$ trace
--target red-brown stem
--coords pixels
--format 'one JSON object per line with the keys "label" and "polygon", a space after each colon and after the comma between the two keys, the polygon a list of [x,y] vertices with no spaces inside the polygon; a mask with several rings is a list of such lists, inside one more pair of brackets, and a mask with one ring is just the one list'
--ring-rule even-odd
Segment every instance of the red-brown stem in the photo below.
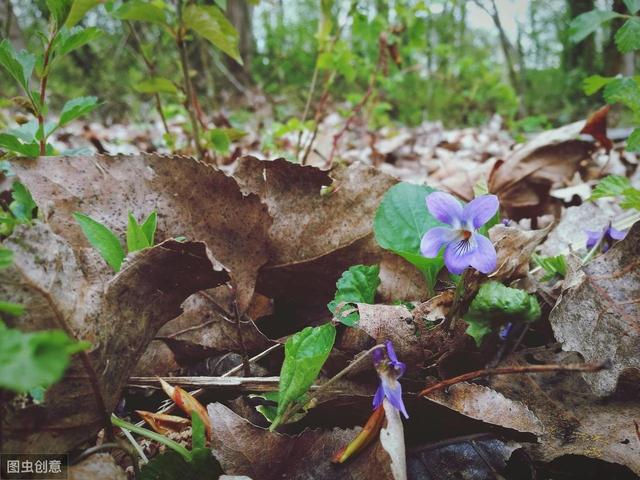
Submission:
{"label": "red-brown stem", "polygon": [[359,453],[376,438],[383,424],[385,417],[385,413],[383,405],[379,405],[374,411],[364,426],[362,430],[349,444],[342,448],[332,457],[331,462],[341,464],[352,458]]}
{"label": "red-brown stem", "polygon": [[505,367],[479,370],[470,372],[432,384],[421,391],[417,396],[425,396],[435,391],[437,391],[458,383],[478,378],[494,375],[516,374],[529,373],[541,373],[559,371],[596,372],[608,368],[605,361],[600,363],[568,364],[564,365],[554,364]]}
{"label": "red-brown stem", "polygon": [[44,133],[44,116],[42,112],[45,102],[46,90],[49,72],[47,71],[49,63],[52,44],[57,34],[57,28],[53,28],[44,53],[42,75],[40,83],[40,94],[39,105],[36,110],[38,113],[38,119],[39,131],[42,132],[42,137],[39,142],[40,149],[39,152],[40,156],[44,156],[46,153],[46,139]]}

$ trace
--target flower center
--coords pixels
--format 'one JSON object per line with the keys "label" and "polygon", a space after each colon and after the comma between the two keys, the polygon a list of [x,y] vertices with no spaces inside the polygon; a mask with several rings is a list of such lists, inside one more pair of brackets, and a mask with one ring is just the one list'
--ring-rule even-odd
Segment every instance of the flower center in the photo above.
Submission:
{"label": "flower center", "polygon": [[469,240],[472,234],[472,232],[468,230],[464,230],[460,229],[459,232],[461,236],[463,241]]}

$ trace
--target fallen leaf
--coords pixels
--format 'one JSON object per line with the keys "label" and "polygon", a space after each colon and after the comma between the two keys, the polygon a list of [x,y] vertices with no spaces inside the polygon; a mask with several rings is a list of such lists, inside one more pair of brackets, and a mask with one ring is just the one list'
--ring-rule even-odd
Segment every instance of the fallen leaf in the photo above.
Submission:
{"label": "fallen leaf", "polygon": [[383,404],[385,413],[386,423],[380,432],[380,443],[382,447],[388,454],[391,460],[390,466],[394,480],[407,480],[407,472],[404,433],[402,421],[399,411],[385,398]]}
{"label": "fallen leaf", "polygon": [[532,255],[537,247],[547,235],[550,230],[550,226],[545,229],[529,231],[518,228],[505,226],[498,224],[491,228],[489,232],[489,236],[496,249],[498,269],[488,276],[494,279],[507,282],[526,277],[528,273]]}
{"label": "fallen leaf", "polygon": [[115,232],[122,232],[126,224],[127,212],[131,211],[136,218],[143,218],[154,210],[158,212],[157,238],[162,239],[184,236],[191,240],[204,241],[214,257],[228,269],[237,292],[240,311],[247,309],[253,295],[258,270],[267,260],[267,231],[271,223],[271,218],[257,196],[241,192],[235,180],[210,166],[188,157],[149,155],[123,156],[98,156],[49,157],[38,159],[23,159],[11,165],[16,177],[27,186],[45,218],[54,232],[66,238],[74,250],[88,247],[87,241],[72,217],[73,212],[81,212],[105,225]]}
{"label": "fallen leaf", "polygon": [[511,400],[500,393],[487,387],[473,383],[460,383],[451,386],[446,391],[442,390],[430,393],[427,398],[431,401],[447,407],[466,416],[491,424],[523,432],[539,435],[543,434],[543,424],[524,403]]}
{"label": "fallen leaf", "polygon": [[97,453],[89,457],[68,469],[69,480],[127,480],[127,475],[118,465],[113,457],[107,453]]}
{"label": "fallen leaf", "polygon": [[[26,331],[61,327],[74,337],[88,341],[93,345],[86,357],[77,354],[63,379],[47,391],[45,403],[21,408],[9,403],[2,405],[3,448],[7,451],[65,452],[95,435],[118,402],[129,373],[160,326],[181,313],[180,304],[194,292],[226,282],[229,276],[209,255],[203,243],[168,240],[154,247],[134,253],[127,258],[120,272],[105,284],[103,275],[89,276],[83,270],[85,265],[77,260],[69,244],[60,236],[53,233],[48,224],[37,223],[18,228],[3,243],[14,252],[14,265],[0,271],[0,297],[24,304],[27,308],[22,316],[9,319],[8,325]],[[98,389],[105,406],[98,403]]]}
{"label": "fallen leaf", "polygon": [[190,427],[191,421],[187,418],[175,416],[176,415],[161,414],[140,410],[136,410],[136,412],[153,430],[163,435],[166,435],[171,432],[179,432],[189,427]]}
{"label": "fallen leaf", "polygon": [[595,138],[608,153],[613,147],[613,143],[607,136],[607,116],[611,107],[610,105],[606,105],[589,115],[584,126],[580,132],[581,133],[588,134]]}
{"label": "fallen leaf", "polygon": [[[245,475],[255,479],[270,480],[285,478],[293,480],[305,480],[311,478],[315,480],[332,480],[336,478],[348,480],[359,480],[367,478],[386,479],[393,479],[389,464],[391,459],[378,442],[370,446],[354,459],[342,465],[333,465],[330,460],[337,449],[349,443],[356,435],[360,429],[307,430],[295,436],[273,433],[252,424],[232,411],[221,403],[208,404],[208,410],[213,428],[212,451],[226,473],[232,475]],[[291,461],[291,459],[304,459],[304,461]]]}
{"label": "fallen leaf", "polygon": [[640,365],[640,223],[637,223],[623,240],[610,249],[606,254],[597,257],[585,266],[575,279],[568,281],[569,288],[564,291],[550,315],[549,319],[556,337],[567,351],[579,351],[588,362],[611,360],[611,368],[594,374],[585,375],[585,380],[598,395],[607,395],[615,392],[619,376],[629,370],[639,371]]}
{"label": "fallen leaf", "polygon": [[589,159],[594,147],[593,143],[576,139],[586,122],[582,121],[542,133],[515,151],[502,162],[496,162],[488,180],[489,191],[499,196],[501,206],[510,218],[517,220],[523,218],[537,216],[547,212],[550,201],[550,191],[552,187],[567,181],[572,178],[582,160]]}

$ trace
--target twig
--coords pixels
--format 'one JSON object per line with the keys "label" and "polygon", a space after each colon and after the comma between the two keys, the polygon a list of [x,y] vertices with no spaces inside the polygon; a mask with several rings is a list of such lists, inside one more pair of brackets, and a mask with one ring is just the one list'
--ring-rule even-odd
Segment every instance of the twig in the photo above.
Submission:
{"label": "twig", "polygon": [[452,378],[441,381],[427,387],[420,392],[417,396],[426,396],[435,391],[443,389],[455,384],[478,378],[495,375],[531,373],[540,373],[560,371],[596,372],[607,368],[607,362],[599,363],[569,364],[564,365],[554,364],[505,367],[472,371]]}
{"label": "twig", "polygon": [[238,308],[237,301],[234,299],[233,303],[235,320],[238,339],[241,347],[242,357],[242,361],[244,376],[247,377],[251,375],[251,370],[247,351],[242,332],[241,315]]}
{"label": "twig", "polygon": [[[179,377],[160,377],[173,386],[190,387],[200,387],[201,389],[240,392],[258,392],[273,391],[277,390],[280,378],[278,376],[264,377],[226,377],[214,376],[210,377],[200,376],[183,376]],[[131,377],[128,383],[128,387],[143,387],[160,388],[158,385],[158,377]]]}

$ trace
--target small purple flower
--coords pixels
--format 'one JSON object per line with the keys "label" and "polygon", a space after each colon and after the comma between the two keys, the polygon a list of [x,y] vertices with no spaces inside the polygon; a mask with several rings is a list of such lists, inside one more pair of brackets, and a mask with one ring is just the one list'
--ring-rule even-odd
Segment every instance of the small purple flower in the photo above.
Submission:
{"label": "small purple flower", "polygon": [[627,232],[618,230],[612,227],[610,223],[601,231],[594,231],[586,230],[587,238],[587,249],[590,250],[602,239],[601,248],[603,253],[605,252],[613,245],[614,241],[618,241],[624,239]]}
{"label": "small purple flower", "polygon": [[470,266],[485,274],[491,273],[496,269],[497,259],[495,248],[489,239],[476,231],[489,221],[497,213],[499,206],[498,198],[494,195],[483,195],[476,198],[463,207],[452,195],[442,192],[434,192],[427,196],[426,202],[429,212],[438,220],[450,226],[448,227],[435,227],[428,230],[421,240],[420,250],[424,257],[433,258],[437,256],[441,248],[446,245],[444,256],[444,261],[447,268],[452,274],[461,274]]}
{"label": "small purple flower", "polygon": [[402,390],[401,385],[397,380],[405,373],[406,365],[398,360],[390,340],[385,341],[386,352],[381,347],[373,351],[373,360],[380,379],[380,383],[373,400],[374,411],[382,404],[385,397],[389,400],[389,402],[407,418],[409,417],[402,399]]}

